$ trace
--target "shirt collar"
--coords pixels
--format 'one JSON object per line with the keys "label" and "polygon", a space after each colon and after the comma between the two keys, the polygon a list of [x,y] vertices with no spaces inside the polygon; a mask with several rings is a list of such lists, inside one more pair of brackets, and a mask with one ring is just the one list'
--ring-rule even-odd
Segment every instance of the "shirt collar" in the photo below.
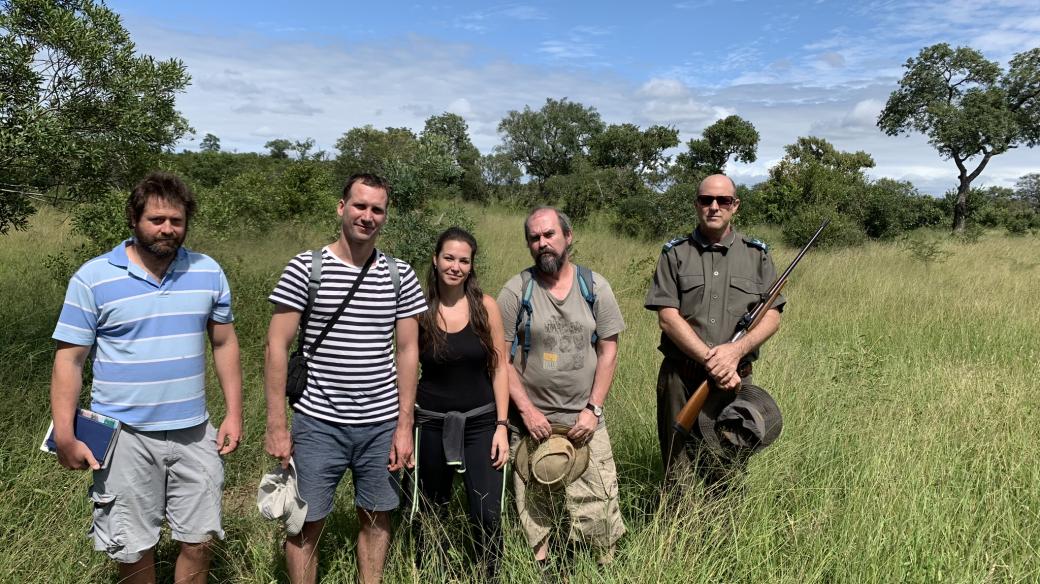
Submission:
{"label": "shirt collar", "polygon": [[710,242],[702,235],[699,229],[695,229],[691,235],[691,239],[701,248],[722,248],[727,249],[732,246],[736,239],[736,232],[731,226],[729,233],[723,237],[721,241],[717,243]]}

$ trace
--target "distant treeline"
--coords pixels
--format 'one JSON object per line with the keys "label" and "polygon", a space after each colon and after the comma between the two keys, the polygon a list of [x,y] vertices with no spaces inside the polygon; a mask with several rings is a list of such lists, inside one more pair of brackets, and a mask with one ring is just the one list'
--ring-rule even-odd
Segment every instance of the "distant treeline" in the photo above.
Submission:
{"label": "distant treeline", "polygon": [[[386,239],[403,258],[427,249],[432,234],[445,223],[467,221],[456,201],[497,202],[520,208],[542,203],[559,205],[576,220],[605,213],[620,234],[660,240],[692,228],[692,200],[697,183],[706,175],[725,171],[730,161],[755,162],[760,135],[751,122],[735,115],[721,119],[681,146],[677,128],[605,123],[595,108],[565,99],[548,98],[540,108],[509,112],[497,126],[503,142],[483,156],[472,144],[464,118],[452,113],[431,116],[419,133],[407,128],[356,127],[343,133],[333,152],[314,151],[315,140],[284,137],[268,141],[266,154],[222,153],[218,135],[205,135],[199,152],[170,153],[173,146],[192,130],[174,104],[191,79],[185,66],[177,58],[161,61],[138,53],[118,15],[97,1],[2,0],[0,6],[0,154],[0,232],[25,228],[37,204],[61,204],[76,207],[76,226],[97,248],[126,233],[119,201],[144,172],[159,165],[183,173],[203,199],[197,227],[221,236],[328,213],[346,176],[356,171],[374,171],[386,175],[395,186],[393,234]],[[1012,57],[1007,70],[972,49],[939,44],[927,47],[905,64],[906,72],[878,118],[879,129],[890,135],[920,133],[958,169],[958,188],[941,200],[921,193],[909,182],[867,178],[864,172],[875,164],[868,152],[841,152],[821,137],[799,137],[761,184],[740,188],[739,224],[776,224],[787,242],[800,242],[823,215],[833,219],[822,243],[848,246],[870,239],[889,239],[916,228],[946,224],[963,234],[966,226],[1000,227],[1017,234],[1040,229],[1040,173],[1023,175],[1014,189],[971,187],[994,155],[1040,143],[1040,47]]]}

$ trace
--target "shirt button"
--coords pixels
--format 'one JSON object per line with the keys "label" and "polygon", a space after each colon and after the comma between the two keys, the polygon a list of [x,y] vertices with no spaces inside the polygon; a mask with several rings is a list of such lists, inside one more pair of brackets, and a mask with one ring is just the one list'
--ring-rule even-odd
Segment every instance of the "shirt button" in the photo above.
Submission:
{"label": "shirt button", "polygon": [[714,271],[713,274],[714,276],[718,276],[719,274],[719,272],[718,271]]}
{"label": "shirt button", "polygon": [[718,295],[717,294],[713,294],[715,295],[712,295],[713,300],[714,299],[718,299]]}
{"label": "shirt button", "polygon": [[713,324],[716,322],[716,319],[712,318],[711,320],[710,318],[710,323]]}
{"label": "shirt button", "polygon": [[708,342],[707,345],[710,348],[714,346],[714,343],[710,342]]}

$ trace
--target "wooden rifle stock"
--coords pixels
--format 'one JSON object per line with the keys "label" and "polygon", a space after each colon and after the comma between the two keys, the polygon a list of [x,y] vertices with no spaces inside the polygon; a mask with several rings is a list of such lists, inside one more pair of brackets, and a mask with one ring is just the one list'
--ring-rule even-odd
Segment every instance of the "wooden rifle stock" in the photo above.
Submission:
{"label": "wooden rifle stock", "polygon": [[[792,271],[829,223],[828,218],[821,225],[810,240],[801,250],[781,276],[776,281],[770,289],[768,297],[757,305],[753,311],[745,315],[739,322],[735,333],[729,342],[739,341],[749,331],[759,324],[780,293]],[[673,425],[674,429],[681,434],[689,436],[696,420],[711,390],[710,375],[697,387],[677,416]]]}

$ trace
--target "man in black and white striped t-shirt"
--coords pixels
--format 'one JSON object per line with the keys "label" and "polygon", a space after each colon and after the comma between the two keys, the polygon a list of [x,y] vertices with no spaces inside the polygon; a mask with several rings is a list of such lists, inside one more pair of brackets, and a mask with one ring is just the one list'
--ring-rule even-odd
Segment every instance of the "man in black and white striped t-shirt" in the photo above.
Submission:
{"label": "man in black and white striped t-shirt", "polygon": [[[268,333],[265,369],[265,391],[267,399],[266,451],[286,465],[292,455],[301,497],[307,502],[307,515],[301,532],[288,538],[286,549],[288,574],[293,583],[316,581],[317,543],[326,516],[331,512],[335,489],[348,468],[352,471],[359,522],[358,561],[361,582],[379,581],[390,538],[389,512],[400,504],[396,480],[391,473],[412,464],[412,434],[418,362],[418,315],[426,310],[426,304],[412,266],[397,260],[400,290],[396,294],[389,263],[375,248],[378,233],[385,222],[391,189],[384,179],[373,175],[353,175],[347,182],[337,209],[342,221],[340,239],[322,249],[321,283],[306,326],[304,346],[308,364],[307,388],[295,404],[291,436],[286,422],[285,393],[288,353],[307,302],[312,251],[303,252],[290,260],[269,299],[275,306]],[[366,264],[375,255],[370,268],[342,313],[318,347],[312,345],[336,311]],[[396,333],[396,366],[393,340]]]}

